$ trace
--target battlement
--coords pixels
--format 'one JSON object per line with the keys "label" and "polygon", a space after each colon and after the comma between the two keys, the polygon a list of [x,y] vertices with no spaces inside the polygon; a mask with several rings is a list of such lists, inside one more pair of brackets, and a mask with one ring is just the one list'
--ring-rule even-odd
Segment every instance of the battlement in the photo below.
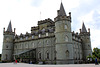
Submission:
{"label": "battlement", "polygon": [[79,33],[77,31],[76,34],[73,30],[72,34],[72,38],[74,41],[81,42],[82,41]]}
{"label": "battlement", "polygon": [[89,36],[90,36],[90,28],[88,28],[88,32],[82,32],[81,28],[80,31],[79,35],[81,36],[85,35],[86,37],[86,35]]}
{"label": "battlement", "polygon": [[28,40],[39,39],[47,37],[51,37],[55,35],[54,34],[55,29],[44,29],[46,30],[41,30],[35,31],[32,33],[30,33],[26,32],[26,34],[22,34],[22,32],[20,35],[16,35],[15,38],[15,42],[25,41]]}
{"label": "battlement", "polygon": [[38,21],[38,25],[44,24],[47,23],[51,23],[51,24],[55,22],[53,21],[49,18],[44,20]]}
{"label": "battlement", "polygon": [[55,18],[54,19],[55,23],[57,21],[63,20],[66,20],[71,22],[71,12],[69,12],[69,16],[61,16],[59,15]]}
{"label": "battlement", "polygon": [[14,36],[15,32],[15,28],[14,27],[14,32],[6,31],[5,32],[5,28],[4,27],[3,32],[4,36],[5,34],[9,35],[7,34],[12,35],[13,34]]}

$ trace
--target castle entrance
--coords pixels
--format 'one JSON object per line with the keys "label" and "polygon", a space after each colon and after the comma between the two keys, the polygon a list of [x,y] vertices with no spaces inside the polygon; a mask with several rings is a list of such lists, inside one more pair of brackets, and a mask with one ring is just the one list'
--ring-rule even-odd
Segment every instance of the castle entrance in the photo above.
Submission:
{"label": "castle entrance", "polygon": [[24,51],[20,53],[14,55],[15,59],[19,62],[30,63],[31,62],[32,63],[36,63],[36,49],[32,49],[30,50]]}

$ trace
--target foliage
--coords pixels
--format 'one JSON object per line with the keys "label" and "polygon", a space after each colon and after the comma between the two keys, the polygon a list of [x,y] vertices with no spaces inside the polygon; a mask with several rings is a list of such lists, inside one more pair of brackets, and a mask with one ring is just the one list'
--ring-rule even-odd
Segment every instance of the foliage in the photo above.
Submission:
{"label": "foliage", "polygon": [[100,49],[98,48],[94,48],[92,54],[93,54],[93,58],[94,58],[98,57],[96,58],[100,59]]}
{"label": "foliage", "polygon": [[99,62],[100,58],[100,49],[98,48],[94,48],[92,53],[92,57],[91,55],[87,56],[87,60],[88,58],[92,58],[92,62],[95,62],[95,58],[97,58]]}

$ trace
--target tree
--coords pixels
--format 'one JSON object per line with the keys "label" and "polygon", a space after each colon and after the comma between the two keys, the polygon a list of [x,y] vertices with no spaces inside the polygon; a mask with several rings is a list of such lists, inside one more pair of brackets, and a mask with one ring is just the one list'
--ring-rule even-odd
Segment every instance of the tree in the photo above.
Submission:
{"label": "tree", "polygon": [[92,53],[94,58],[98,57],[96,58],[100,59],[100,49],[98,48],[94,48]]}
{"label": "tree", "polygon": [[96,48],[93,49],[92,56],[91,55],[87,56],[87,60],[88,58],[92,58],[92,61],[90,62],[95,62],[95,58],[97,58],[99,62],[100,56],[100,49],[96,47]]}

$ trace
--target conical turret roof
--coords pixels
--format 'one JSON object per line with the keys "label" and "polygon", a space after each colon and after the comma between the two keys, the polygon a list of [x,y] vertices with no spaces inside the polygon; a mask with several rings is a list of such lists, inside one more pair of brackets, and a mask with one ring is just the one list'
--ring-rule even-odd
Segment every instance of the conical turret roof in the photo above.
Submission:
{"label": "conical turret roof", "polygon": [[10,21],[8,26],[7,31],[12,32],[12,28],[11,21]]}
{"label": "conical turret roof", "polygon": [[66,13],[63,6],[62,2],[61,1],[60,9],[58,15],[61,16],[66,16]]}
{"label": "conical turret roof", "polygon": [[87,32],[84,22],[83,21],[82,30],[81,32]]}

